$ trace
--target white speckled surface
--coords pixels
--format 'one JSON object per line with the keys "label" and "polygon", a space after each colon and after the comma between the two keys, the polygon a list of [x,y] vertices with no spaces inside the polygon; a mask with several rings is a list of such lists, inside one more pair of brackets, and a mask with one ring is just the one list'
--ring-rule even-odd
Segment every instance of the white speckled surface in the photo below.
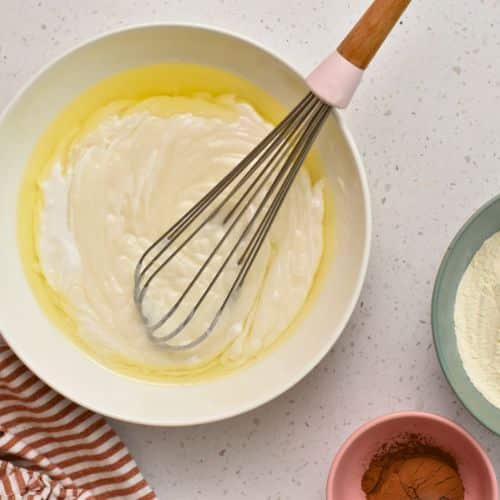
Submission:
{"label": "white speckled surface", "polygon": [[[481,204],[500,191],[500,114],[500,65],[497,60],[500,42],[500,2],[493,0],[441,0],[437,2],[414,2],[399,28],[377,58],[346,115],[366,162],[373,197],[374,219],[374,244],[368,279],[356,314],[336,347],[312,374],[282,397],[249,414],[228,421],[194,428],[159,429],[114,423],[161,499],[321,499],[330,460],[349,433],[368,419],[394,410],[413,409],[431,411],[450,417],[468,429],[483,444],[500,472],[500,439],[481,427],[455,399],[441,372],[433,349],[429,316],[433,280],[445,247],[467,217]],[[0,0],[0,108],[4,107],[20,86],[50,59],[89,37],[130,24],[150,22],[196,22],[229,29],[261,42],[307,73],[342,37],[367,4],[369,0],[288,0],[253,0],[136,0]]]}

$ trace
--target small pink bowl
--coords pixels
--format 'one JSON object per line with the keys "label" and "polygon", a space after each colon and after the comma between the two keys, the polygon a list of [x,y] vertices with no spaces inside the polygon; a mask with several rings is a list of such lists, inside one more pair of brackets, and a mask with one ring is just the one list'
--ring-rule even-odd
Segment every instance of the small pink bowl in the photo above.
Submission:
{"label": "small pink bowl", "polygon": [[393,414],[375,419],[362,426],[349,437],[337,454],[332,464],[328,478],[326,496],[328,500],[367,500],[361,488],[361,479],[374,453],[385,443],[404,433],[416,433],[430,438],[434,444],[448,452],[456,459],[465,489],[465,500],[498,500],[498,486],[494,469],[486,454],[472,437],[460,427],[448,420],[432,414],[417,412],[406,412]]}

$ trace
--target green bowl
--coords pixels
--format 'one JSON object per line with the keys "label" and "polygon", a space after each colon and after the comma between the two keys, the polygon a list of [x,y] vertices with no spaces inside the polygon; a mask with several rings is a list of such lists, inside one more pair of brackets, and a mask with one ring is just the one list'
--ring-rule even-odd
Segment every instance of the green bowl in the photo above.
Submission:
{"label": "green bowl", "polygon": [[500,410],[487,401],[478,390],[474,387],[464,369],[458,350],[454,328],[454,307],[457,290],[462,277],[472,258],[482,245],[485,240],[500,230],[500,197],[499,195],[481,208],[466,222],[449,247],[442,261],[435,283],[432,304],[432,324],[435,346],[442,369],[449,383],[464,406],[485,426],[500,436]]}

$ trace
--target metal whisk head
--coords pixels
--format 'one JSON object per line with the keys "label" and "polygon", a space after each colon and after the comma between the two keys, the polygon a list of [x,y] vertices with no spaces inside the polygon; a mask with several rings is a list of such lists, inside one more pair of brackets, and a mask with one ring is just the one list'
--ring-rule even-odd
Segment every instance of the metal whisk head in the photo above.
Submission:
{"label": "metal whisk head", "polygon": [[[287,194],[331,107],[310,92],[274,130],[270,133],[216,185],[146,250],[139,260],[135,272],[134,299],[151,341],[174,350],[186,350],[197,346],[208,337],[221,317],[224,309],[242,286],[255,260]],[[181,258],[183,252],[207,231],[217,232],[216,244],[193,267],[193,275],[168,307],[154,317],[148,309],[148,297],[155,283],[175,260]],[[181,333],[200,311],[209,296],[219,298],[219,302],[212,312],[213,317],[184,342]],[[227,282],[223,292],[215,290],[222,287],[223,282]],[[230,279],[223,280],[224,273],[230,273]]]}

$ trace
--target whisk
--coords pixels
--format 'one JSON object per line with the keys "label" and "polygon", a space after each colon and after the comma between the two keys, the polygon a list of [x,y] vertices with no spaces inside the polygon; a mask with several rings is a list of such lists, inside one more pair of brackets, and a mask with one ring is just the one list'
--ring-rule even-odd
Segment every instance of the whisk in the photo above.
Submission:
{"label": "whisk", "polygon": [[[363,72],[411,0],[375,0],[335,52],[320,64],[306,80],[311,90],[303,99],[258,145],[142,254],[135,269],[134,300],[151,342],[179,351],[192,349],[208,338],[228,304],[244,283],[296,176],[332,107],[343,108],[349,103],[361,79]],[[214,246],[194,270],[192,277],[167,310],[154,315],[148,310],[147,297],[162,272],[191,245],[207,231],[217,231],[219,236]],[[179,336],[200,310],[210,295],[220,297],[220,301],[208,322],[186,341],[179,341]],[[223,293],[215,292],[223,280],[229,284]],[[230,279],[220,279],[226,273],[230,273]],[[199,286],[202,279],[206,286]]]}

